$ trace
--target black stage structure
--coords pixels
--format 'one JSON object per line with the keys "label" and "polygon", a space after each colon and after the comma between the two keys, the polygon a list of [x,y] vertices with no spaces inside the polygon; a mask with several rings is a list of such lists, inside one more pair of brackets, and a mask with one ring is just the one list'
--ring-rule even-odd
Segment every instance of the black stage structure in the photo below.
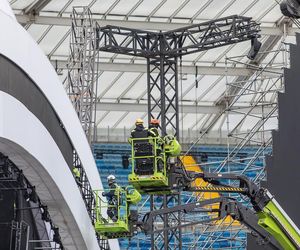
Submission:
{"label": "black stage structure", "polygon": [[[98,27],[96,40],[97,44],[96,48],[100,51],[143,57],[147,60],[147,89],[148,111],[148,122],[152,118],[156,118],[161,120],[161,127],[162,135],[166,135],[167,131],[173,131],[174,135],[179,139],[179,110],[178,106],[179,100],[178,94],[179,90],[178,85],[178,61],[181,61],[182,56],[236,43],[251,40],[253,44],[258,44],[257,39],[259,35],[260,28],[258,24],[248,17],[234,15],[169,31],[162,32],[155,32],[112,26]],[[151,237],[151,245],[153,250],[166,250],[171,248],[175,250],[182,249],[181,226],[168,231],[166,230]],[[150,197],[152,210],[169,207],[180,204],[181,200],[179,193],[156,198],[156,196]],[[180,225],[181,223],[180,213],[172,213],[161,217],[165,228],[170,223]],[[159,204],[153,201],[161,199]],[[155,95],[159,92],[159,96]],[[195,68],[197,72],[197,66]]]}

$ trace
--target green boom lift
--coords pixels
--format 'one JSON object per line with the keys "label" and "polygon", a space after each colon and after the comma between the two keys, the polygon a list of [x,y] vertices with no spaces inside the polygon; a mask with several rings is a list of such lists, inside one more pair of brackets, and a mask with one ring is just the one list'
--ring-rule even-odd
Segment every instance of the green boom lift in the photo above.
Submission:
{"label": "green boom lift", "polygon": [[[229,215],[234,219],[239,221],[249,228],[259,239],[260,244],[268,244],[275,249],[295,250],[300,248],[300,231],[290,218],[281,207],[268,190],[260,187],[243,175],[237,175],[230,173],[221,174],[219,173],[198,173],[190,172],[190,180],[197,178],[201,178],[212,185],[208,187],[198,187],[193,191],[200,192],[210,192],[239,193],[248,197],[253,207],[252,210],[232,198],[226,197],[204,200],[199,202],[180,205],[171,208],[167,208],[149,212],[143,219],[141,226],[146,233],[154,233],[152,224],[156,216],[162,216],[168,213],[180,212],[185,213],[217,213],[217,216],[214,216],[210,219],[205,219],[205,221],[194,221],[183,226],[189,226],[206,222],[219,220],[224,218]],[[236,180],[239,186],[234,186],[224,185],[224,180]],[[208,206],[218,203],[220,208],[207,208]],[[189,192],[193,190],[188,188]]]}
{"label": "green boom lift", "polygon": [[[300,248],[300,231],[271,194],[265,189],[260,187],[243,175],[238,175],[231,173],[202,173],[187,171],[177,162],[177,157],[180,153],[181,149],[180,145],[174,137],[168,135],[163,138],[157,137],[139,138],[129,139],[132,147],[132,173],[128,176],[129,181],[132,185],[125,189],[119,188],[115,189],[115,194],[118,198],[118,202],[116,207],[118,214],[118,220],[114,222],[109,218],[103,218],[103,210],[107,210],[110,205],[105,200],[101,198],[99,191],[95,191],[96,197],[96,219],[95,228],[98,233],[109,238],[131,237],[138,228],[147,233],[153,234],[158,231],[171,229],[172,225],[162,229],[154,229],[152,224],[156,216],[161,217],[169,213],[179,212],[186,213],[216,213],[217,215],[210,218],[204,217],[206,221],[194,221],[180,226],[189,226],[222,219],[229,215],[234,219],[239,221],[245,225],[258,237],[260,244],[268,244],[275,249],[295,250]],[[139,202],[141,197],[140,193],[150,193],[160,194],[172,192],[172,190],[179,191],[202,192],[237,193],[248,197],[254,209],[246,207],[233,198],[227,197],[223,197],[205,200],[194,203],[190,203],[148,212],[144,217],[139,220],[137,211],[129,208]],[[192,184],[198,177],[211,184],[209,186],[201,187],[194,187]],[[233,180],[234,186],[224,184],[224,180]],[[219,204],[218,208],[215,206],[208,207],[213,204]]]}
{"label": "green boom lift", "polygon": [[[132,205],[136,205],[141,199],[141,196],[139,192],[131,186],[124,188],[118,186],[114,191],[116,203],[110,204],[107,200],[102,197],[103,192],[108,190],[98,190],[94,191],[96,199],[95,214],[96,219],[95,222],[95,231],[101,235],[110,239],[115,238],[130,237],[134,231],[133,227],[135,226],[137,218],[137,211],[130,208]],[[108,209],[116,209],[117,219],[118,220],[114,221],[108,216],[106,217],[105,215]]]}
{"label": "green boom lift", "polygon": [[[104,218],[103,213],[109,206],[107,202],[102,199],[100,191],[95,192],[96,196],[96,219],[95,228],[98,233],[108,238],[115,238],[132,237],[139,227],[145,234],[152,234],[162,230],[174,229],[171,224],[168,228],[158,229],[154,229],[152,224],[156,216],[161,217],[169,213],[179,212],[195,214],[196,213],[210,213],[211,218],[202,217],[206,219],[199,221],[195,220],[191,222],[180,225],[186,227],[206,222],[216,221],[222,219],[229,215],[234,219],[239,221],[245,225],[257,237],[259,244],[267,244],[276,249],[295,250],[300,248],[300,231],[271,194],[266,189],[259,187],[245,176],[228,173],[223,174],[217,173],[202,173],[188,172],[190,182],[196,178],[201,178],[211,184],[209,187],[198,187],[194,189],[187,187],[187,191],[206,192],[237,193],[248,197],[253,207],[253,210],[245,206],[233,198],[227,197],[222,197],[190,203],[148,212],[143,218],[138,218],[137,210],[130,210],[131,205],[138,203],[141,199],[141,195],[137,190],[130,186],[125,189],[120,188],[116,189],[115,193],[119,200],[117,208],[118,214],[118,220],[114,222],[109,218]],[[223,180],[234,180],[237,184],[234,186],[225,185]],[[217,207],[212,204],[219,204],[218,209]],[[217,214],[212,216],[213,212]]]}
{"label": "green boom lift", "polygon": [[170,177],[170,169],[169,167],[171,162],[176,160],[179,155],[181,151],[181,147],[175,137],[167,134],[164,138],[158,137],[136,138],[130,138],[129,141],[131,145],[132,153],[131,161],[132,163],[132,171],[128,178],[129,183],[135,187],[139,192],[151,194],[151,193],[160,194],[171,193],[169,175]]}

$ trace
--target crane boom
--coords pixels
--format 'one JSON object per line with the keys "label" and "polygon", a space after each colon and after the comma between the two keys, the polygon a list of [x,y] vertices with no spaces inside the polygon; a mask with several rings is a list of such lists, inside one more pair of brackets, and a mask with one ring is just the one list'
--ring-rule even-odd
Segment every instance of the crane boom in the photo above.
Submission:
{"label": "crane boom", "polygon": [[[210,187],[206,187],[199,189],[193,189],[188,184],[185,188],[186,191],[209,192],[240,193],[248,197],[253,207],[254,211],[246,207],[232,198],[221,197],[200,202],[181,205],[148,213],[143,219],[144,225],[144,230],[153,233],[149,227],[155,216],[160,216],[169,212],[180,211],[186,213],[198,211],[199,212],[218,212],[218,216],[204,221],[196,221],[192,222],[193,225],[216,220],[221,219],[229,215],[234,219],[239,221],[260,236],[264,244],[269,243],[274,249],[284,249],[295,250],[300,248],[300,231],[298,228],[267,189],[259,187],[244,175],[238,175],[230,173],[220,174],[222,173],[208,173],[204,172],[200,173],[188,172],[186,183],[190,183],[197,178],[201,178],[212,185]],[[204,209],[198,210],[209,204],[219,203],[220,201],[220,206],[217,211]],[[222,184],[222,180],[235,180],[239,182],[239,186],[231,186]],[[189,223],[182,226],[187,226],[192,225]]]}

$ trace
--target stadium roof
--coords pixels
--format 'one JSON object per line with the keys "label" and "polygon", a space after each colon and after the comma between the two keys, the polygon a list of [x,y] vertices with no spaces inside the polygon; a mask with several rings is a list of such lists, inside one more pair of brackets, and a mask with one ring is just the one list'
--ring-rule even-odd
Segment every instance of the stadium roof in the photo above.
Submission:
{"label": "stadium roof", "polygon": [[[126,27],[150,30],[169,30],[187,25],[236,14],[251,17],[261,24],[261,36],[260,40],[263,44],[260,51],[271,51],[280,49],[283,38],[285,43],[294,42],[294,34],[297,29],[287,19],[283,18],[279,6],[279,0],[165,0],[31,0],[11,0],[10,2],[17,19],[34,38],[58,70],[63,82],[67,74],[66,65],[69,53],[69,39],[71,20],[70,15],[74,6],[89,6],[95,19],[103,26],[108,24]],[[254,78],[255,71],[249,69],[249,61],[245,56],[238,59],[243,64],[226,61],[226,57],[232,57],[246,55],[251,47],[249,41],[237,44],[231,45],[189,55],[183,57],[179,83],[180,110],[181,114],[180,122],[182,130],[198,132],[210,127],[212,131],[226,131],[228,128],[225,115],[221,115],[224,106],[220,105],[226,91],[226,83],[238,82],[242,79],[247,81]],[[146,61],[140,58],[101,52],[99,67],[101,71],[98,86],[97,123],[99,128],[119,130],[130,129],[136,118],[141,117],[147,118]],[[280,52],[268,67],[281,71],[284,64],[284,56]],[[270,62],[271,55],[259,56],[256,63],[263,66]],[[243,97],[234,105],[243,106],[251,104],[253,97]],[[230,114],[231,127],[238,123],[241,114]],[[241,125],[240,130],[245,131],[252,127],[253,121],[249,119]],[[277,118],[267,124],[271,128],[277,128]],[[274,95],[269,95],[263,100],[270,103],[274,102]],[[268,84],[268,79],[261,82],[260,89],[264,89]],[[196,77],[198,81],[198,89],[196,85]],[[259,107],[256,112],[261,113]]]}

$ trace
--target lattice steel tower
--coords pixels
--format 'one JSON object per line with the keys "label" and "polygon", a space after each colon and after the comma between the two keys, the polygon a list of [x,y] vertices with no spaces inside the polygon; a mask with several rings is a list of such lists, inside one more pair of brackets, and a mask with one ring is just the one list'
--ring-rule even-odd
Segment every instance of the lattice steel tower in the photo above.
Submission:
{"label": "lattice steel tower", "polygon": [[70,54],[68,62],[68,77],[67,92],[77,113],[88,140],[90,144],[96,136],[93,130],[95,126],[95,119],[97,91],[98,70],[95,65],[99,51],[96,48],[96,27],[97,23],[93,21],[91,12],[88,7],[74,7],[71,15],[72,19],[70,42]]}
{"label": "lattice steel tower", "polygon": [[[230,16],[223,18],[164,32],[154,32],[113,26],[109,25],[104,27],[99,28],[98,42],[100,51],[129,55],[137,57],[142,57],[147,59],[147,86],[148,108],[148,121],[152,118],[157,118],[161,120],[161,127],[162,135],[166,135],[170,130],[178,139],[179,135],[179,110],[178,106],[179,100],[178,95],[179,91],[178,86],[178,59],[186,55],[248,40],[256,40],[259,36],[260,26],[249,18],[240,16]],[[151,235],[151,250],[167,250],[171,247],[175,250],[182,250],[181,215],[179,211],[162,216],[158,221],[153,222],[154,226],[157,224],[162,226],[164,230]],[[159,195],[151,196],[150,203],[151,210],[157,210],[175,206],[181,203],[180,192],[162,196]],[[168,225],[172,225],[174,229],[170,230]]]}
{"label": "lattice steel tower", "polygon": [[[96,62],[98,55],[98,51],[96,47],[96,29],[97,23],[93,21],[91,12],[88,7],[84,6],[85,7],[74,7],[71,16],[72,21],[70,39],[70,54],[67,65],[68,71],[68,79],[66,87],[66,90],[78,116],[89,143],[90,144],[95,140],[96,136],[95,131],[96,102],[97,96],[97,90],[98,70],[96,66]],[[95,202],[93,192],[84,169],[76,152],[74,150],[73,167],[76,167],[80,172],[79,186],[88,211],[92,221],[94,223],[94,210]],[[98,236],[100,249],[105,250],[109,249],[108,241]]]}

